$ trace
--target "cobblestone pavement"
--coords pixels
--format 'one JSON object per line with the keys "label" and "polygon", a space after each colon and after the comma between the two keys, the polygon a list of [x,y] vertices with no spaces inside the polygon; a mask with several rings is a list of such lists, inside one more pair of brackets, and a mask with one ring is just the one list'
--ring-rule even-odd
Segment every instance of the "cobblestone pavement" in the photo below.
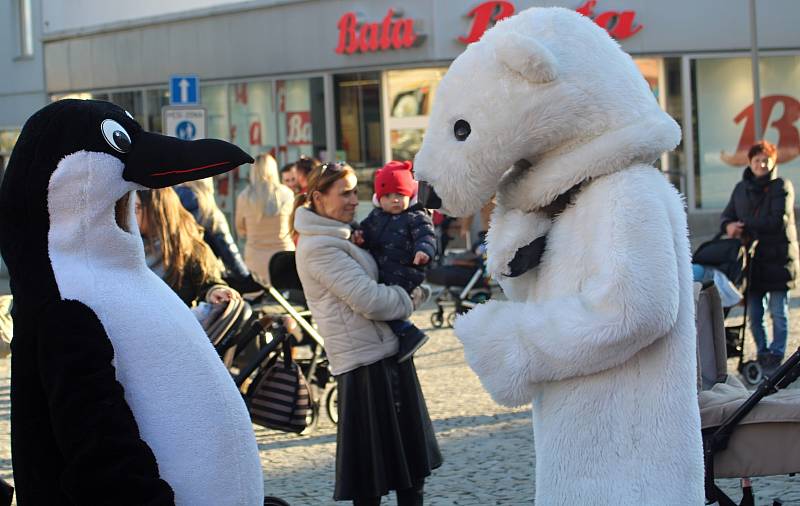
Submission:
{"label": "cobblestone pavement", "polygon": [[[529,409],[509,409],[496,405],[482,389],[477,378],[464,363],[462,349],[451,329],[430,330],[431,341],[416,355],[417,368],[445,461],[426,483],[426,505],[519,505],[532,503],[534,492],[533,474],[534,456]],[[337,504],[331,500],[334,476],[335,426],[323,416],[319,426],[312,435],[298,436],[255,428],[263,463],[267,493],[285,499],[293,506]],[[0,478],[12,479],[9,441],[9,359],[0,361]],[[782,497],[785,504],[800,505],[800,476],[754,479],[758,504],[771,504],[774,497]],[[790,349],[795,349],[800,343],[800,301],[795,300],[792,306]],[[421,328],[429,328],[430,311],[422,311],[413,318]],[[720,484],[736,497],[737,480],[720,480]],[[394,504],[394,497],[382,503]]]}

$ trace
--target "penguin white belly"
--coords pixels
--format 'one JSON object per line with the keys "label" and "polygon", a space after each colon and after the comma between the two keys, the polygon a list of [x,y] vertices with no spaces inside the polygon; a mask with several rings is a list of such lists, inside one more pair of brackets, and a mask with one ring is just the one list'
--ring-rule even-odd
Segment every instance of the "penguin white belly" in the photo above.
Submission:
{"label": "penguin white belly", "polygon": [[263,505],[263,478],[258,450],[249,416],[242,398],[199,323],[178,296],[146,266],[141,237],[120,230],[116,224],[113,211],[115,199],[137,186],[119,180],[97,181],[121,169],[113,158],[94,153],[79,152],[64,159],[51,178],[48,198],[51,220],[48,241],[51,263],[61,297],[79,301],[93,310],[102,323],[114,349],[116,373],[144,440],[155,454],[161,476],[174,490],[177,504],[190,506],[217,505]]}

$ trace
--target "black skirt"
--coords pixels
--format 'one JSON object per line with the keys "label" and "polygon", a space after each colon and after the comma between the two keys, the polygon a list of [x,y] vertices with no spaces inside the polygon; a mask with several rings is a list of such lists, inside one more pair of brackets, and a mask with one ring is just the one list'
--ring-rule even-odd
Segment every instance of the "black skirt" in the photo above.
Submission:
{"label": "black skirt", "polygon": [[404,490],[430,475],[431,471],[441,465],[442,459],[412,359],[398,364],[395,357],[389,357],[378,362],[337,376],[339,421],[337,434],[335,500],[351,500],[355,498],[374,498],[388,494],[390,490]]}

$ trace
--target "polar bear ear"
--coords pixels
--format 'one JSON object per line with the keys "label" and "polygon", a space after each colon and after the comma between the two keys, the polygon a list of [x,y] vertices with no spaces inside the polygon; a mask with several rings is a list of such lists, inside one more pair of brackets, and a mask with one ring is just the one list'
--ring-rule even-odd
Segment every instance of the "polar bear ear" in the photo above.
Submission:
{"label": "polar bear ear", "polygon": [[546,83],[557,79],[557,63],[554,55],[548,49],[532,38],[518,33],[511,32],[498,37],[495,49],[495,53],[498,60],[512,71],[520,74],[527,79],[535,83]]}

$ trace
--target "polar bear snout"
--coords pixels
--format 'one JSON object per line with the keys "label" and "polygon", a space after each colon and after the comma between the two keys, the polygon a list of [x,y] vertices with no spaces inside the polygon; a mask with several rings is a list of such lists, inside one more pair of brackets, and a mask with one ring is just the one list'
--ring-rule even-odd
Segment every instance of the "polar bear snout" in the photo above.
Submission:
{"label": "polar bear snout", "polygon": [[422,206],[428,209],[440,209],[442,205],[442,200],[436,193],[433,187],[428,183],[424,181],[418,181],[419,184],[418,189],[418,200]]}

